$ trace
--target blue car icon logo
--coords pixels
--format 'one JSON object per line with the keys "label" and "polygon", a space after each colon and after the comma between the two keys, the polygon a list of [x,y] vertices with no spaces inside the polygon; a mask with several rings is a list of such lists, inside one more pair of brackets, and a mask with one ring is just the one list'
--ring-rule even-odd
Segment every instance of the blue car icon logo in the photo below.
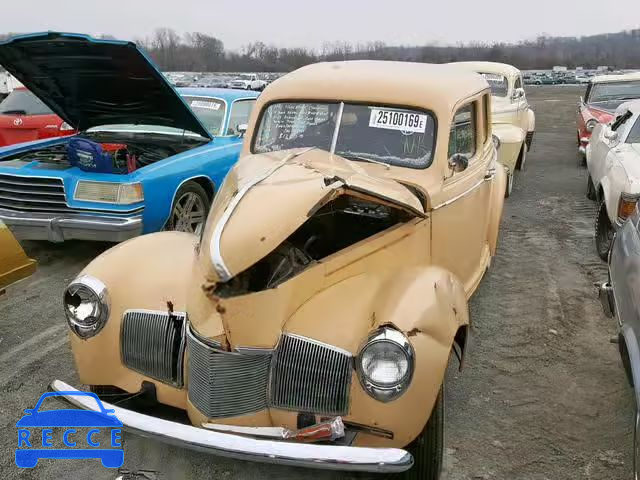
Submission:
{"label": "blue car icon logo", "polygon": [[[25,410],[25,415],[17,422],[18,432],[18,446],[15,452],[15,464],[21,468],[34,468],[40,459],[100,459],[105,468],[120,468],[124,462],[124,454],[121,444],[121,422],[114,414],[114,410],[106,409],[96,394],[88,392],[68,391],[70,392],[49,392],[42,395],[34,408]],[[76,409],[39,410],[44,400],[50,397],[71,395],[92,397],[98,404],[100,412]],[[56,440],[54,440],[54,427],[56,431]],[[103,439],[108,436],[109,442]]]}

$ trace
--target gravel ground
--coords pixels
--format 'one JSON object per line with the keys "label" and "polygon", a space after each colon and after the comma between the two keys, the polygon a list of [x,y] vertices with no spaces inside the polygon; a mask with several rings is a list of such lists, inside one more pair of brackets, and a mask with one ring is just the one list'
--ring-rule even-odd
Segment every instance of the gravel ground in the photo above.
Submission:
{"label": "gravel ground", "polygon": [[[537,131],[525,171],[516,177],[514,192],[505,207],[498,255],[471,303],[473,331],[467,366],[461,374],[451,369],[447,385],[447,440],[445,480],[489,479],[631,479],[633,399],[618,358],[617,347],[609,341],[615,333],[615,324],[602,316],[592,283],[606,277],[606,267],[598,261],[592,239],[595,206],[585,198],[586,171],[577,167],[574,124],[576,103],[582,89],[577,87],[529,87],[529,98],[537,114]],[[114,479],[117,473],[103,468],[98,461],[41,461],[35,470],[19,470],[13,463],[16,435],[15,423],[25,408],[31,408],[54,376],[76,382],[59,301],[64,287],[79,270],[109,245],[73,242],[61,246],[25,241],[26,251],[40,262],[38,272],[0,297],[0,427],[0,471],[5,479],[21,478]],[[164,445],[124,433],[125,468],[157,471],[155,478],[170,479],[337,478],[336,474],[227,460]]]}

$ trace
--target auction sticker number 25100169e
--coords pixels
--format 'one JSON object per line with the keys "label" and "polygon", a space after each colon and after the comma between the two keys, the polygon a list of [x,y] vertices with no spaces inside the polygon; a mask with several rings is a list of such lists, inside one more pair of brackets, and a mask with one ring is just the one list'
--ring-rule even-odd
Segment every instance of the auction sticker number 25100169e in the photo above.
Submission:
{"label": "auction sticker number 25100169e", "polygon": [[425,133],[427,120],[427,115],[395,110],[377,109],[372,109],[371,112],[369,126],[375,128],[379,128],[403,131],[406,132]]}

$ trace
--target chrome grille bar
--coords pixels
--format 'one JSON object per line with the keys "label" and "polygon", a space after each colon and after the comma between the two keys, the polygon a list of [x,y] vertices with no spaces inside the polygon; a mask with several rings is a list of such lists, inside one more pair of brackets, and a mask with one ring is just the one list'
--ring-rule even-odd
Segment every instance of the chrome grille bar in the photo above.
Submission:
{"label": "chrome grille bar", "polygon": [[175,386],[181,387],[183,383],[184,333],[186,326],[186,313],[174,313],[170,316],[167,312],[142,310],[129,310],[124,313],[121,336],[121,354],[123,363],[131,369],[150,377]]}
{"label": "chrome grille bar", "polygon": [[188,333],[189,371],[188,393],[190,401],[204,414],[209,418],[218,418],[242,415],[259,411],[267,408],[267,389],[271,359],[271,351],[253,351],[249,353],[225,352],[216,345],[197,337],[189,329]]}
{"label": "chrome grille bar", "polygon": [[270,406],[287,410],[311,412],[328,415],[347,415],[349,407],[349,393],[354,360],[349,352],[303,337],[291,334],[282,334],[273,359],[270,386]]}

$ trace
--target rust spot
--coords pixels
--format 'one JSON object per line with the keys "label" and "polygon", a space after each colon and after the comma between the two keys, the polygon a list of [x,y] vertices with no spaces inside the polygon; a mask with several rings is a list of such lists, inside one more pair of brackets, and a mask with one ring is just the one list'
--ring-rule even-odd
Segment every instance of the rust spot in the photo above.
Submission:
{"label": "rust spot", "polygon": [[220,297],[218,297],[215,293],[217,285],[214,283],[212,284],[202,284],[201,287],[206,297],[213,301],[217,303],[219,301]]}
{"label": "rust spot", "polygon": [[458,313],[456,308],[454,305],[453,310],[454,315],[458,316],[457,315],[457,313]]}
{"label": "rust spot", "polygon": [[166,302],[167,307],[168,311],[168,314],[171,316],[174,312],[174,306],[173,304],[170,300]]}
{"label": "rust spot", "polygon": [[219,302],[216,306],[216,310],[219,314],[223,314],[226,313],[226,308],[222,305]]}
{"label": "rust spot", "polygon": [[266,240],[266,236],[265,238],[264,236],[260,238],[260,241],[263,242]]}
{"label": "rust spot", "polygon": [[407,336],[410,337],[416,336],[418,333],[422,333],[420,329],[416,328],[414,328],[407,332]]}
{"label": "rust spot", "polygon": [[376,321],[376,315],[374,311],[371,316],[371,326],[373,327],[375,325]]}

